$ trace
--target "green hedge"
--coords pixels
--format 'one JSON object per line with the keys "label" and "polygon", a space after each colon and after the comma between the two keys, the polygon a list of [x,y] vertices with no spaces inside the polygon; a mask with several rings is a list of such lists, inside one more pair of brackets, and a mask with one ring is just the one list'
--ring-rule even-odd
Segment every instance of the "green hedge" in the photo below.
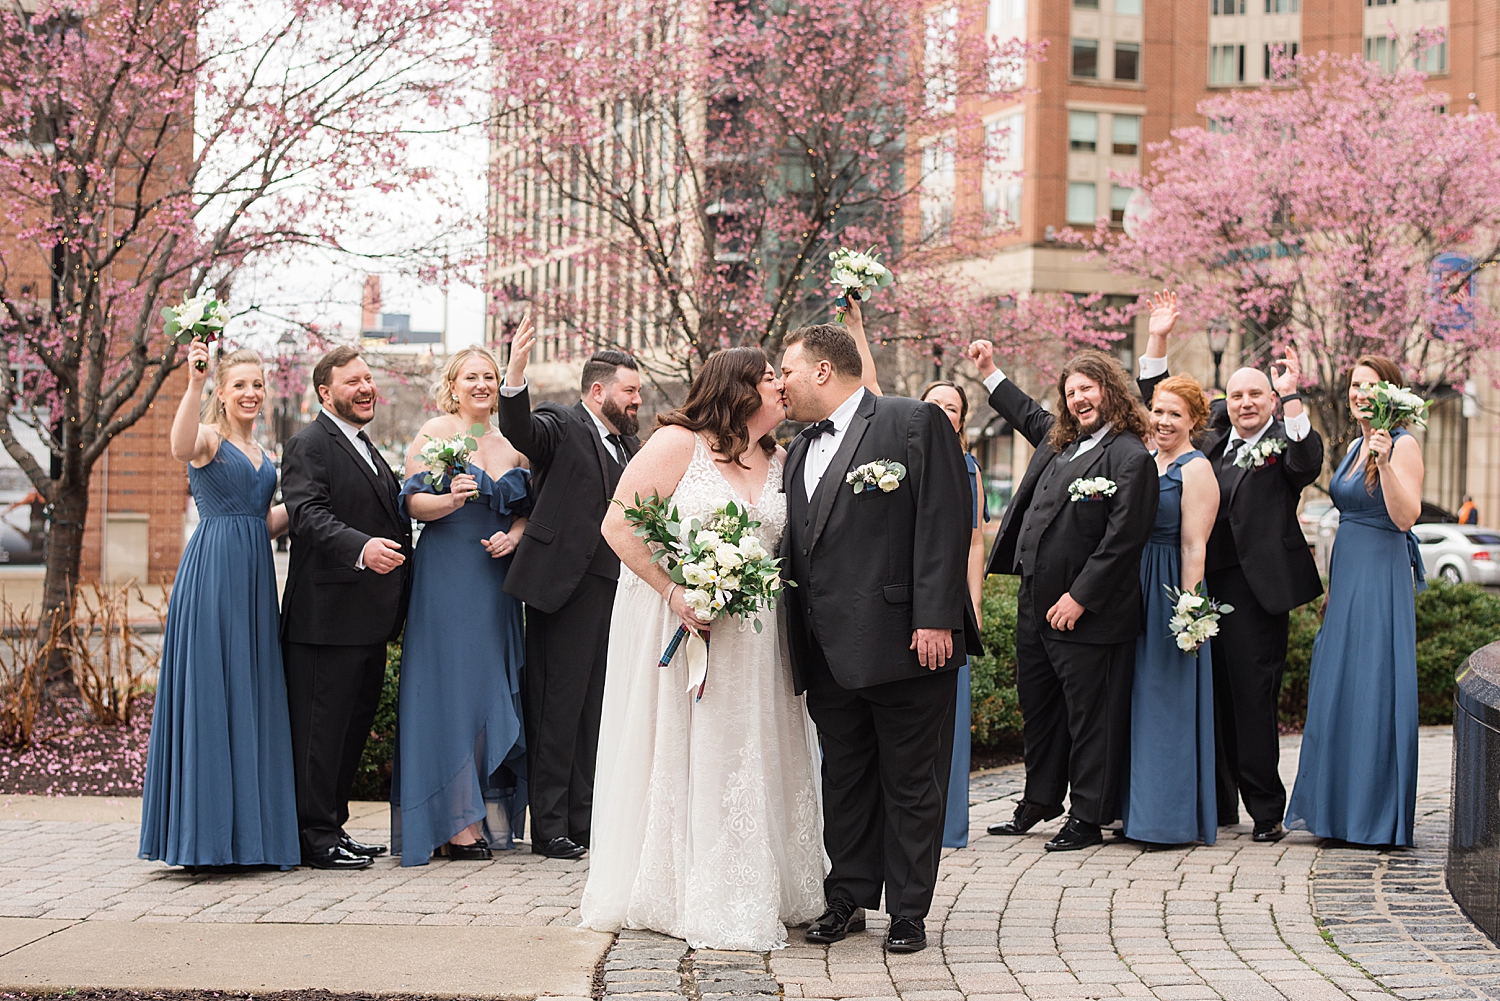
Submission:
{"label": "green hedge", "polygon": [[1015,638],[1017,577],[993,575],[986,579],[982,595],[983,623],[981,631],[987,655],[974,658],[971,664],[971,731],[974,744],[980,747],[991,747],[1019,739],[1022,732],[1021,713],[1015,683]]}
{"label": "green hedge", "polygon": [[388,644],[385,679],[379,704],[351,792],[351,798],[356,800],[389,801],[391,776],[393,772],[401,656],[401,644],[397,642]]}
{"label": "green hedge", "polygon": [[[1431,581],[1429,589],[1416,596],[1417,661],[1419,722],[1424,725],[1451,724],[1455,675],[1472,651],[1500,639],[1500,598],[1475,584],[1450,585]],[[1280,721],[1285,725],[1299,729],[1305,721],[1312,646],[1320,621],[1321,600],[1292,611],[1287,666],[1280,702]]]}

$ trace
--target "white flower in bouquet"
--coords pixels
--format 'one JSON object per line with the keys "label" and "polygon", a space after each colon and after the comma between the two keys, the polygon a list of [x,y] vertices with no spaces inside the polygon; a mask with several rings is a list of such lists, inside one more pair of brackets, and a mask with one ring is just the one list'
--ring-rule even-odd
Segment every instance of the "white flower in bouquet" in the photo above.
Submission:
{"label": "white flower in bouquet", "polygon": [[752,535],[741,540],[739,547],[741,553],[747,561],[759,561],[768,555],[759,539]]}
{"label": "white flower in bouquet", "polygon": [[1399,427],[1426,427],[1430,402],[1420,395],[1386,381],[1373,384],[1362,384],[1361,388],[1368,397],[1372,428],[1379,430],[1393,430]]}
{"label": "white flower in bouquet", "polygon": [[689,609],[693,611],[698,618],[706,621],[711,618],[711,614],[713,610],[713,597],[710,592],[697,588],[684,591],[684,599]]}
{"label": "white flower in bouquet", "polygon": [[[223,303],[217,300],[215,289],[207,289],[197,296],[186,298],[177,306],[163,308],[162,315],[165,321],[164,333],[176,340],[178,344],[186,345],[197,339],[208,345],[220,337],[229,317]],[[206,363],[200,361],[196,366],[199,371],[206,371]]]}
{"label": "white flower in bouquet", "polygon": [[893,280],[893,273],[879,261],[879,256],[873,247],[865,252],[858,252],[843,246],[828,256],[833,265],[831,282],[848,292],[859,292],[868,288],[887,287]]}
{"label": "white flower in bouquet", "polygon": [[684,563],[682,567],[683,575],[687,584],[698,587],[712,582],[715,575],[700,563]]}
{"label": "white flower in bouquet", "polygon": [[430,436],[419,452],[419,457],[426,470],[425,477],[428,484],[434,486],[445,478],[450,478],[464,469],[478,446],[478,440],[487,430],[484,425],[474,424],[469,430],[445,439],[437,439]]}
{"label": "white flower in bouquet", "polygon": [[719,567],[726,569],[733,569],[740,566],[744,563],[744,558],[738,547],[731,543],[721,542],[714,547],[714,556]]}
{"label": "white flower in bouquet", "polygon": [[693,539],[693,545],[703,547],[712,547],[717,545],[721,540],[719,533],[705,529],[697,532]]}
{"label": "white flower in bouquet", "polygon": [[1205,641],[1219,633],[1218,621],[1222,615],[1230,613],[1234,610],[1232,605],[1218,602],[1207,595],[1201,581],[1194,591],[1185,591],[1168,585],[1166,589],[1175,613],[1168,621],[1168,628],[1177,647],[1184,652],[1191,653],[1197,651]]}

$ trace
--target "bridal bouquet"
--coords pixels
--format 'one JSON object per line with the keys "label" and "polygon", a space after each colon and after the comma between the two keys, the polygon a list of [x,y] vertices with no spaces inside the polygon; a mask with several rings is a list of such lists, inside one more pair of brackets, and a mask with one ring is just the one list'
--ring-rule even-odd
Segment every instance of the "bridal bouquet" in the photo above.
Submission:
{"label": "bridal bouquet", "polygon": [[[164,332],[167,336],[175,338],[178,344],[186,345],[197,339],[209,344],[220,337],[229,317],[223,303],[217,300],[214,289],[209,289],[198,296],[188,298],[176,307],[166,307],[161,311],[165,322]],[[200,371],[206,370],[206,363],[199,361],[194,366]]]}
{"label": "bridal bouquet", "polygon": [[[626,520],[653,551],[651,561],[660,563],[674,582],[682,586],[688,607],[705,623],[720,615],[752,618],[756,632],[763,630],[758,614],[763,609],[772,609],[783,586],[795,586],[780,577],[780,560],[770,555],[753,531],[760,523],[750,518],[747,509],[731,501],[722,504],[705,523],[695,518],[684,524],[675,505],[655,494],[644,501],[637,494],[634,506],[625,507]],[[688,651],[689,691],[697,690],[695,699],[701,699],[706,684],[707,639],[696,645],[691,637]],[[658,663],[666,668],[682,642],[690,636],[686,626],[680,626]]]}
{"label": "bridal bouquet", "polygon": [[1174,615],[1169,619],[1168,627],[1179,649],[1189,653],[1196,652],[1206,640],[1219,633],[1218,622],[1222,615],[1233,612],[1234,606],[1211,599],[1207,594],[1201,581],[1194,591],[1187,591],[1168,585],[1166,589],[1173,604]]}
{"label": "bridal bouquet", "polygon": [[1399,427],[1425,427],[1431,402],[1417,394],[1388,382],[1382,381],[1377,383],[1361,385],[1361,389],[1368,397],[1372,429],[1392,431]]}
{"label": "bridal bouquet", "polygon": [[889,286],[894,277],[891,271],[880,263],[873,247],[862,253],[842,247],[829,255],[833,265],[831,279],[833,284],[843,289],[844,293],[836,302],[838,322],[843,322],[844,311],[850,299],[857,300],[868,297],[860,294],[863,290]]}
{"label": "bridal bouquet", "polygon": [[436,439],[426,435],[428,442],[421,447],[419,458],[428,471],[424,474],[427,485],[436,487],[445,478],[449,479],[464,469],[478,445],[478,440],[487,432],[483,424],[475,424],[467,431],[445,439]]}

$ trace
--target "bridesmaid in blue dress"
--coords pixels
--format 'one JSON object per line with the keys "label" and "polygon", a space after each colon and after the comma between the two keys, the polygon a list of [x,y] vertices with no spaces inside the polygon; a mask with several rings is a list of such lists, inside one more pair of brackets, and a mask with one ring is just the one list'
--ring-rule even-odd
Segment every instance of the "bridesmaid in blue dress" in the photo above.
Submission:
{"label": "bridesmaid in blue dress", "polygon": [[429,484],[419,453],[429,439],[447,439],[489,422],[498,405],[499,365],[489,350],[471,346],[455,354],[432,391],[445,415],[427,421],[409,450],[401,499],[406,512],[425,524],[414,553],[412,591],[404,638],[398,709],[397,759],[392,784],[392,835],[403,866],[424,865],[432,857],[460,860],[489,860],[493,849],[511,849],[523,830],[526,795],[520,680],[524,649],[521,603],[502,590],[530,508],[529,476],[524,459],[496,429],[482,435],[465,471]]}
{"label": "bridesmaid in blue dress", "polygon": [[280,651],[277,594],[271,539],[288,528],[285,508],[270,504],[277,483],[276,469],[251,436],[266,395],[261,359],[251,351],[234,351],[217,364],[206,424],[198,419],[210,352],[200,341],[189,350],[188,387],[174,419],[170,444],[173,457],[189,464],[189,483],[202,519],[184,551],[169,602],[146,768],[139,857],[190,867],[261,866],[292,867],[300,863],[288,705]]}
{"label": "bridesmaid in blue dress", "polygon": [[1423,459],[1417,440],[1404,428],[1391,432],[1370,429],[1365,388],[1379,380],[1404,385],[1399,367],[1390,359],[1374,355],[1360,358],[1350,376],[1347,396],[1362,431],[1334,475],[1329,492],[1341,515],[1330,562],[1328,596],[1323,624],[1316,638],[1311,661],[1308,708],[1296,780],[1286,816],[1286,827],[1365,846],[1412,846],[1417,776],[1418,714],[1416,664],[1415,591],[1425,588],[1420,556],[1411,529],[1420,513]]}
{"label": "bridesmaid in blue dress", "polygon": [[1180,650],[1167,625],[1174,611],[1167,587],[1191,591],[1203,580],[1206,547],[1219,507],[1219,486],[1211,463],[1192,443],[1208,424],[1209,406],[1200,384],[1189,376],[1173,376],[1158,384],[1152,400],[1152,425],[1161,493],[1153,532],[1142,555],[1140,571],[1144,606],[1143,631],[1137,640],[1131,703],[1130,763],[1122,792],[1123,837],[1153,844],[1215,843],[1217,826],[1215,774],[1214,705],[1210,646],[1205,642],[1194,654]]}

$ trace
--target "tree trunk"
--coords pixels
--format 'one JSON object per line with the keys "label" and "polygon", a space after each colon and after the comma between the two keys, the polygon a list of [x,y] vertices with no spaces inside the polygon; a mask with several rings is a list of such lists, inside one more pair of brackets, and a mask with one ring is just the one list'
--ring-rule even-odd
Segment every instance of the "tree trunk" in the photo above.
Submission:
{"label": "tree trunk", "polygon": [[[58,617],[71,618],[80,573],[84,530],[89,504],[89,478],[86,472],[81,477],[62,480],[51,511],[51,523],[46,545],[46,569],[43,606],[39,620],[39,643],[45,643],[50,636],[54,620]],[[77,692],[70,661],[65,652],[53,650],[50,656],[47,676],[49,689],[69,696]]]}

